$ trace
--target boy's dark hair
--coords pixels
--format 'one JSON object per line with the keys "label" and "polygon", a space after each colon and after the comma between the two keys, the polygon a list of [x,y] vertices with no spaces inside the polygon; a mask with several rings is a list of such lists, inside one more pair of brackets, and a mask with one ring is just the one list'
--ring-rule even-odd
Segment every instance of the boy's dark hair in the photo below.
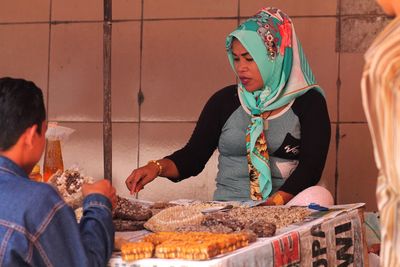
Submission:
{"label": "boy's dark hair", "polygon": [[44,105],[42,90],[36,86],[33,82],[14,78],[6,77],[4,78],[0,78],[0,151],[6,151],[14,145],[27,128],[37,125],[37,131],[40,135],[41,133],[42,122],[46,119],[46,113]]}

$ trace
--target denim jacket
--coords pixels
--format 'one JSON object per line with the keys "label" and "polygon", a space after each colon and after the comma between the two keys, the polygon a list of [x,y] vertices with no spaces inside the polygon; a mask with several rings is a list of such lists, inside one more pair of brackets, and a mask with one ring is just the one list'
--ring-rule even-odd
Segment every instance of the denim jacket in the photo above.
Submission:
{"label": "denim jacket", "polygon": [[114,242],[114,229],[112,221],[111,204],[107,198],[99,194],[91,194],[84,199],[83,208],[83,217],[78,225],[73,211],[62,199],[56,190],[49,184],[31,181],[22,169],[10,160],[0,156],[0,266],[80,266],[106,266],[112,253]]}

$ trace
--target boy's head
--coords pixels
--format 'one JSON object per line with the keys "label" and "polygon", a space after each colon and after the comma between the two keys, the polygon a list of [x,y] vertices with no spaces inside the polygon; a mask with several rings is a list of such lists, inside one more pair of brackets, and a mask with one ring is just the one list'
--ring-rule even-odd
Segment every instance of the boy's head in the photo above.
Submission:
{"label": "boy's head", "polygon": [[[20,142],[26,149],[26,142],[30,142],[28,145],[28,150],[34,146],[42,146],[44,139],[46,124],[45,126],[46,113],[44,104],[42,91],[32,82],[21,79],[17,79],[6,77],[0,79],[0,153],[3,154],[11,150]],[[31,160],[35,160],[38,154],[40,154],[36,161],[40,159],[43,149],[39,147],[29,154],[34,154]],[[19,140],[23,137],[27,137],[31,138],[28,140]]]}

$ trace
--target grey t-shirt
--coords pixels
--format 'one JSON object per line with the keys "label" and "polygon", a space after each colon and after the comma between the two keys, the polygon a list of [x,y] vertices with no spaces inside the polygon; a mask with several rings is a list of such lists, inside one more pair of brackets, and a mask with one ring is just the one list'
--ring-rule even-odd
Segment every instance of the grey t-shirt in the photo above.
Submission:
{"label": "grey t-shirt", "polygon": [[[247,164],[245,134],[251,118],[240,105],[232,114],[226,122],[222,129],[218,147],[219,153],[218,173],[216,179],[216,190],[214,194],[214,199],[219,200],[249,200],[250,192],[250,184]],[[298,159],[285,159],[274,156],[274,152],[278,150],[282,145],[286,137],[290,134],[292,143],[285,144],[286,150],[294,154],[300,153],[300,126],[299,119],[290,108],[275,116],[268,120],[268,130],[263,131],[265,132],[267,139],[268,152],[270,156],[270,164],[273,188],[272,193],[278,190],[298,165]]]}
{"label": "grey t-shirt", "polygon": [[[175,163],[181,177],[169,179],[177,182],[200,173],[216,148],[220,152],[216,182],[217,188],[214,196],[214,200],[250,200],[249,178],[246,154],[245,131],[250,122],[250,115],[245,112],[240,103],[236,84],[224,88],[215,93],[208,101],[202,111],[191,137],[185,146],[166,157]],[[325,99],[317,90],[310,90],[301,96],[295,99],[290,107],[276,116],[270,118],[266,134],[273,182],[273,191],[280,190],[295,195],[305,189],[318,183],[323,170],[330,142],[330,122]]]}

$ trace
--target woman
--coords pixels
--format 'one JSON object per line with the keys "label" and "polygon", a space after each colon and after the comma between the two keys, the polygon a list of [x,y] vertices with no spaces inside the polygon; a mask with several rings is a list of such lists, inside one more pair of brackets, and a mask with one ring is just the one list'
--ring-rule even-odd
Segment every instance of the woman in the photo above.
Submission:
{"label": "woman", "polygon": [[320,204],[333,204],[332,197],[328,191],[320,187],[312,187],[319,181],[325,162],[330,140],[330,123],[326,105],[322,90],[316,83],[297,38],[290,18],[279,9],[265,8],[241,25],[227,37],[226,45],[229,61],[240,83],[222,89],[213,95],[204,107],[191,138],[185,147],[162,159],[155,161],[150,161],[147,165],[135,170],[126,180],[126,184],[131,193],[137,192],[158,176],[166,177],[175,182],[194,176],[201,172],[217,147],[219,151],[219,170],[216,178],[217,188],[214,194],[214,200],[236,200],[240,201],[253,200],[262,201],[267,205],[280,205],[288,203],[296,194],[301,200],[289,204],[318,201],[318,198],[305,199],[301,196],[313,197],[313,192],[321,195]]}

